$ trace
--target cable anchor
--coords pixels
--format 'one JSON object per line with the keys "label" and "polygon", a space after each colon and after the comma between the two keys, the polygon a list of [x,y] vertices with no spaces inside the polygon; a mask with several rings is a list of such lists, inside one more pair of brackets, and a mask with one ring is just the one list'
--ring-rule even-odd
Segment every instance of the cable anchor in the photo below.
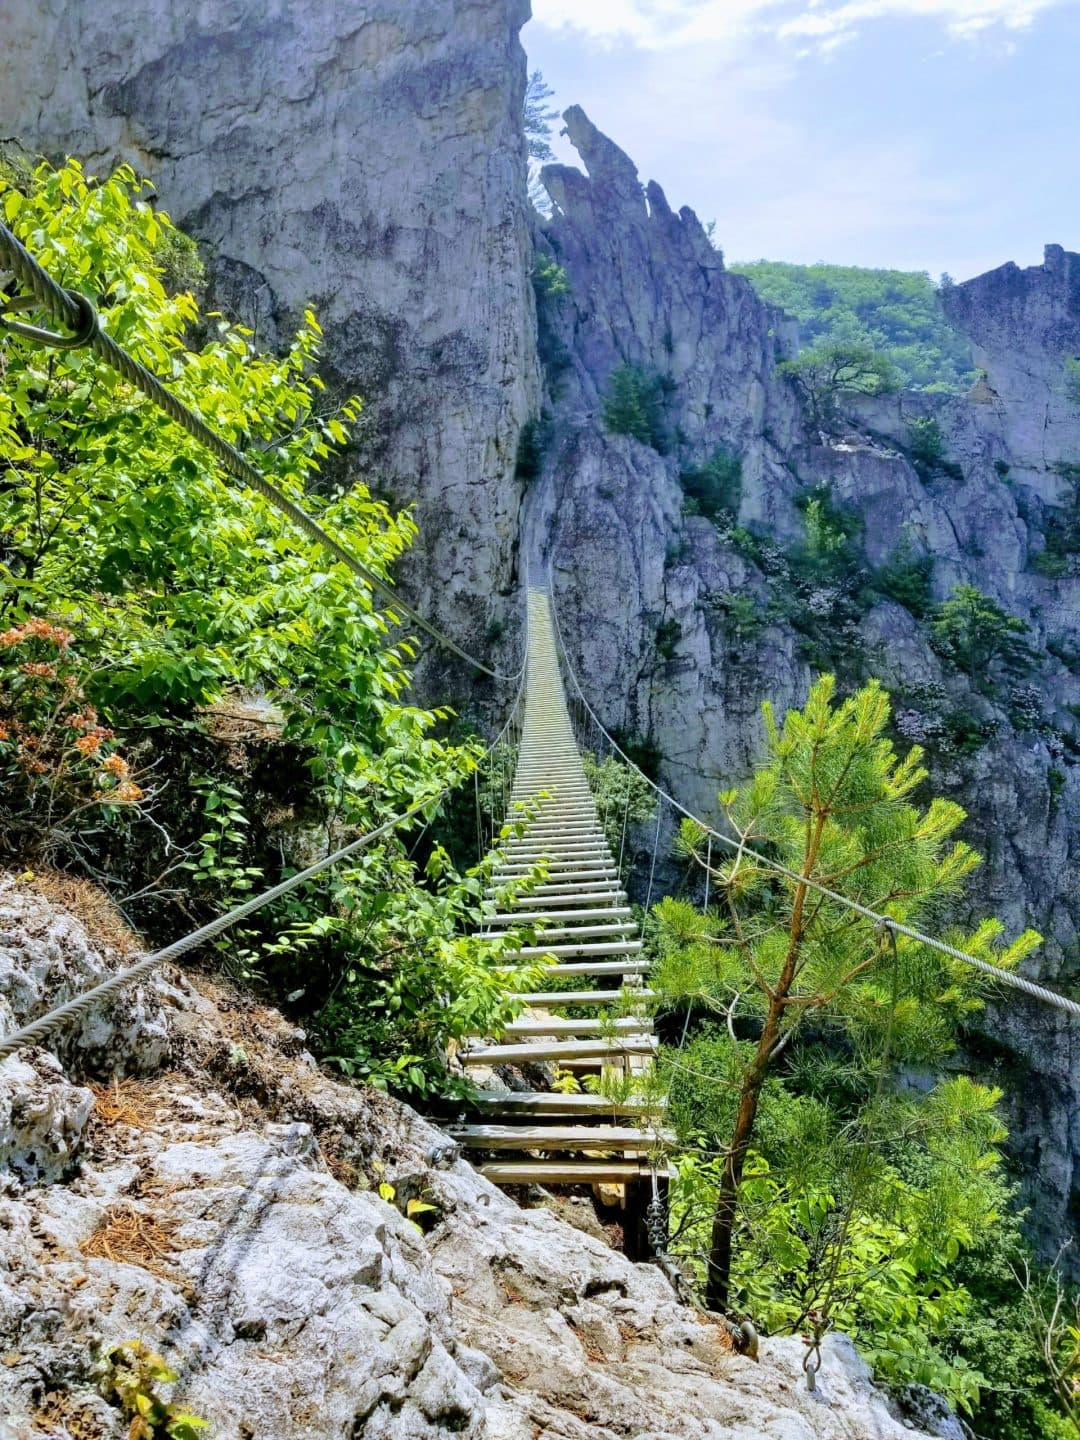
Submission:
{"label": "cable anchor", "polygon": [[0,326],[11,333],[54,349],[73,350],[92,344],[100,329],[98,314],[94,305],[86,296],[78,292],[66,291],[68,297],[79,312],[78,326],[74,333],[66,336],[41,327],[9,318],[15,313],[40,307],[40,303],[34,295],[16,295],[0,306]]}

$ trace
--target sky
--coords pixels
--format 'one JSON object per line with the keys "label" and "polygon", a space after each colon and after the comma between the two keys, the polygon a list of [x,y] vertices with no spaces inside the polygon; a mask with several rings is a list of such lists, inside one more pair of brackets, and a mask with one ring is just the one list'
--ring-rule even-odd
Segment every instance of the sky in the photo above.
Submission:
{"label": "sky", "polygon": [[[1038,264],[1049,241],[1080,251],[1080,0],[532,0],[534,17],[522,34],[531,67],[542,69],[560,111],[575,102],[634,159],[643,180],[657,179],[674,207],[689,204],[703,221],[716,220],[716,240],[730,262],[761,258],[902,268],[965,279],[1012,259],[1022,265]],[[577,160],[556,126],[555,146],[562,161]]]}

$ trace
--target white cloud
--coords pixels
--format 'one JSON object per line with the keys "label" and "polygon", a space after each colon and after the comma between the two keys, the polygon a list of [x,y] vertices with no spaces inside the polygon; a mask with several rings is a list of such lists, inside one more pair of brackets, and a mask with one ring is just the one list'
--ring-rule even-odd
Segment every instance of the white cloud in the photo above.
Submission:
{"label": "white cloud", "polygon": [[771,32],[785,39],[809,39],[828,48],[874,21],[889,18],[917,18],[936,21],[957,38],[973,38],[996,26],[1013,31],[1029,27],[1040,13],[1073,4],[1076,0],[583,0],[533,0],[534,20],[553,29],[569,29],[604,42],[627,41],[647,49],[662,50],[706,42],[730,42],[754,32]]}

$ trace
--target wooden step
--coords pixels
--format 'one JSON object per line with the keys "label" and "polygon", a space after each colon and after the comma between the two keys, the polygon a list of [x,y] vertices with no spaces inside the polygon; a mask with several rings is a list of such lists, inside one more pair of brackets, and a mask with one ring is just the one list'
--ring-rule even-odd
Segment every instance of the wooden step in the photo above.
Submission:
{"label": "wooden step", "polygon": [[557,973],[564,976],[607,976],[645,974],[651,969],[650,961],[632,961],[626,960],[613,962],[595,961],[576,963],[566,962],[553,964],[543,967],[550,973]]}
{"label": "wooden step", "polygon": [[626,985],[604,990],[519,993],[511,997],[533,1008],[558,1008],[570,1005],[601,1005],[612,1004],[628,999],[648,1003],[659,997],[657,992],[643,987]]}
{"label": "wooden step", "polygon": [[634,955],[642,952],[643,942],[639,940],[632,941],[588,943],[576,944],[559,944],[551,946],[526,946],[516,950],[504,952],[500,959],[507,961],[516,961],[543,958],[547,956],[556,957]]}
{"label": "wooden step", "polygon": [[[567,1185],[618,1184],[649,1177],[652,1171],[646,1159],[636,1160],[599,1160],[579,1161],[565,1160],[498,1162],[490,1162],[479,1166],[482,1175],[493,1183],[501,1185]],[[659,1166],[657,1176],[667,1178],[667,1166]]]}
{"label": "wooden step", "polygon": [[[657,1137],[650,1132],[628,1126],[579,1126],[470,1124],[449,1127],[448,1134],[459,1144],[468,1149],[495,1150],[587,1151],[592,1152],[615,1151],[647,1154],[659,1148]],[[670,1132],[662,1132],[659,1144],[674,1143],[674,1135]]]}
{"label": "wooden step", "polygon": [[629,1055],[652,1055],[659,1045],[654,1036],[632,1036],[625,1039],[565,1041],[538,1041],[515,1044],[495,1044],[458,1052],[457,1059],[466,1066],[483,1065],[516,1064],[545,1060],[561,1062],[574,1059],[598,1062],[608,1059],[620,1059]]}
{"label": "wooden step", "polygon": [[520,1018],[509,1023],[503,1028],[502,1038],[523,1039],[535,1036],[570,1037],[576,1035],[591,1035],[605,1037],[609,1031],[621,1037],[627,1034],[650,1034],[654,1031],[651,1018],[629,1016],[603,1019],[593,1017],[583,1018]]}
{"label": "wooden step", "polygon": [[510,912],[498,912],[485,918],[484,924],[502,924],[516,926],[527,924],[532,921],[541,922],[547,921],[561,923],[565,921],[608,921],[614,919],[623,919],[633,916],[630,907],[597,907],[577,910],[570,908],[563,909]]}
{"label": "wooden step", "polygon": [[662,1096],[651,1105],[635,1100],[620,1102],[610,1100],[603,1096],[586,1093],[562,1094],[555,1092],[501,1092],[479,1091],[465,1102],[466,1107],[481,1113],[495,1115],[600,1117],[649,1113],[665,1109],[667,1102]]}
{"label": "wooden step", "polygon": [[[545,926],[526,926],[522,928],[535,930],[543,940],[561,940],[577,936],[586,937],[627,935],[636,933],[636,926],[630,922],[596,925],[583,925],[551,927]],[[513,937],[513,931],[489,931],[485,929],[477,933],[484,939],[503,939]]]}

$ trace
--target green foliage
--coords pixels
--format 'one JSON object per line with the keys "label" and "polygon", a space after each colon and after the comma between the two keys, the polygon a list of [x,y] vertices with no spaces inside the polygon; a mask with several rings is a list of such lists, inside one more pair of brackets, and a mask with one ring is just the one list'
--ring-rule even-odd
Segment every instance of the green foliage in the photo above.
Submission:
{"label": "green foliage", "polygon": [[642,824],[655,815],[656,795],[645,777],[614,754],[598,761],[586,751],[583,758],[587,778],[595,800],[607,842],[614,855],[618,857],[623,848],[624,823],[627,828]]}
{"label": "green foliage", "polygon": [[777,370],[793,381],[814,424],[826,428],[836,423],[841,402],[845,396],[883,394],[898,389],[897,372],[887,356],[861,344],[829,343],[805,350],[792,360],[781,362]]}
{"label": "green foliage", "polygon": [[540,473],[542,463],[544,443],[544,431],[542,422],[533,417],[523,424],[519,437],[515,470],[515,477],[526,484],[537,478]]}
{"label": "green foliage", "polygon": [[667,449],[667,433],[664,415],[664,387],[661,376],[624,363],[612,373],[608,393],[604,401],[603,416],[607,429],[613,433],[630,436],[662,453]]}
{"label": "green foliage", "polygon": [[728,517],[733,520],[737,515],[742,495],[742,462],[740,456],[719,447],[702,466],[680,473],[680,482],[685,495],[695,503],[698,513],[710,519]]}
{"label": "green foliage", "polygon": [[539,256],[534,265],[532,274],[533,282],[538,298],[556,300],[570,294],[570,285],[566,269],[551,257]]}
{"label": "green foliage", "polygon": [[1033,569],[1044,577],[1056,579],[1070,574],[1074,571],[1080,551],[1080,467],[1066,464],[1058,467],[1066,483],[1066,492],[1063,504],[1047,507],[1043,524],[1044,548],[1033,557],[1031,563]]}
{"label": "green foliage", "polygon": [[768,621],[761,605],[749,595],[732,592],[717,592],[710,597],[711,605],[723,618],[724,632],[730,640],[742,643],[752,642],[760,637]]}
{"label": "green foliage", "polygon": [[677,620],[669,619],[659,623],[656,630],[655,643],[658,655],[664,660],[671,660],[674,656],[682,633],[681,626]]}
{"label": "green foliage", "polygon": [[797,316],[806,344],[858,344],[887,355],[904,387],[959,392],[968,389],[975,379],[968,342],[946,320],[933,283],[925,273],[826,265],[796,265],[764,261],[728,267],[746,276],[763,299]]}
{"label": "green foliage", "polygon": [[974,586],[963,584],[955,587],[950,598],[938,606],[932,626],[932,638],[935,649],[982,687],[993,684],[995,676],[1018,674],[1029,668],[1032,651],[1022,638],[1028,629],[1025,622],[1010,614]]}
{"label": "green foliage", "polygon": [[119,1407],[128,1427],[128,1440],[200,1440],[200,1432],[206,1430],[208,1422],[184,1410],[174,1402],[164,1400],[158,1392],[160,1387],[174,1384],[179,1377],[160,1356],[137,1340],[114,1347],[105,1355],[101,1389],[104,1398]]}
{"label": "green foliage", "polygon": [[[270,697],[283,720],[273,784],[297,819],[333,846],[429,799],[473,776],[481,747],[438,738],[449,712],[416,708],[405,700],[413,648],[348,570],[287,525],[261,497],[221,480],[204,450],[87,350],[58,353],[15,339],[4,342],[0,421],[4,500],[0,523],[0,719],[8,732],[0,744],[6,804],[23,817],[8,830],[21,857],[35,855],[33,830],[48,834],[51,857],[139,894],[148,919],[170,935],[282,873],[281,838],[265,834],[271,798],[227,764],[207,733],[206,708],[245,691]],[[127,168],[96,184],[72,162],[57,170],[40,166],[21,190],[0,179],[5,219],[61,282],[95,296],[105,330],[153,369],[292,499],[301,500],[372,569],[383,576],[417,533],[410,516],[393,514],[361,485],[328,494],[319,468],[346,444],[360,403],[329,404],[315,370],[321,333],[312,313],[281,356],[257,354],[248,331],[199,314],[191,294],[169,292],[169,267],[191,252]],[[504,1014],[506,995],[529,979],[498,963],[499,950],[458,934],[476,928],[482,881],[451,869],[430,845],[411,861],[415,832],[391,832],[343,874],[314,882],[222,940],[221,963],[303,1001],[304,1018],[356,1075],[427,1093],[446,1084],[441,1046],[467,1023]],[[52,791],[34,789],[39,755]],[[168,912],[181,886],[187,900],[182,914]],[[198,350],[185,346],[191,333],[209,334]]]}
{"label": "green foliage", "polygon": [[1065,362],[1064,373],[1064,388],[1067,399],[1075,406],[1080,407],[1080,358],[1074,357],[1068,357]]}
{"label": "green foliage", "polygon": [[529,178],[529,196],[535,208],[543,214],[549,214],[550,202],[539,176],[542,165],[556,159],[550,142],[554,124],[559,112],[548,104],[555,92],[547,84],[540,69],[534,69],[528,76],[522,110],[522,126],[525,138]]}
{"label": "green foliage", "polygon": [[861,519],[856,512],[835,502],[828,486],[822,484],[802,495],[798,502],[804,516],[805,536],[803,544],[788,553],[788,559],[798,574],[809,580],[839,580],[851,575],[858,563],[858,554],[854,543],[861,530]]}
{"label": "green foliage", "polygon": [[[821,678],[803,710],[789,712],[781,728],[766,706],[768,757],[745,788],[719,797],[731,836],[788,868],[782,877],[741,849],[711,851],[712,910],[706,917],[682,900],[665,899],[655,909],[653,985],[671,1006],[700,1018],[688,1047],[662,1060],[671,1082],[671,1113],[687,1146],[675,1192],[676,1234],[711,1295],[750,1311],[768,1329],[799,1330],[814,1310],[853,1334],[882,1376],[932,1385],[970,1409],[985,1379],[960,1345],[942,1348],[972,1307],[970,1294],[953,1271],[960,1255],[995,1224],[1008,1199],[997,1150],[1005,1134],[996,1112],[999,1093],[943,1068],[965,1019],[982,1004],[982,975],[900,934],[893,941],[874,924],[810,888],[815,881],[897,921],[942,932],[942,916],[959,897],[979,858],[955,834],[965,815],[958,805],[936,798],[923,808],[912,798],[926,777],[917,747],[901,759],[885,737],[891,707],[877,683],[838,703],[831,677]],[[1000,923],[986,919],[968,933],[943,932],[966,952],[1011,969],[1039,943],[1033,932],[1004,945]],[[680,854],[705,864],[704,835],[688,820],[679,837]],[[931,1073],[934,1083],[918,1090],[898,1083],[905,1067]],[[716,1276],[726,1268],[725,1296],[716,1296]]]}
{"label": "green foliage", "polygon": [[916,468],[922,473],[929,473],[939,467],[945,455],[945,441],[938,421],[932,417],[921,417],[911,420],[909,427],[909,449]]}
{"label": "green foliage", "polygon": [[548,104],[555,92],[547,84],[541,71],[535,68],[528,77],[523,105],[523,124],[530,161],[548,162],[555,158],[550,142],[554,122],[559,118],[558,111]]}
{"label": "green foliage", "polygon": [[932,608],[931,584],[933,561],[931,555],[915,555],[909,542],[904,540],[886,563],[872,572],[868,587],[872,593],[901,605],[917,618],[924,618]]}

